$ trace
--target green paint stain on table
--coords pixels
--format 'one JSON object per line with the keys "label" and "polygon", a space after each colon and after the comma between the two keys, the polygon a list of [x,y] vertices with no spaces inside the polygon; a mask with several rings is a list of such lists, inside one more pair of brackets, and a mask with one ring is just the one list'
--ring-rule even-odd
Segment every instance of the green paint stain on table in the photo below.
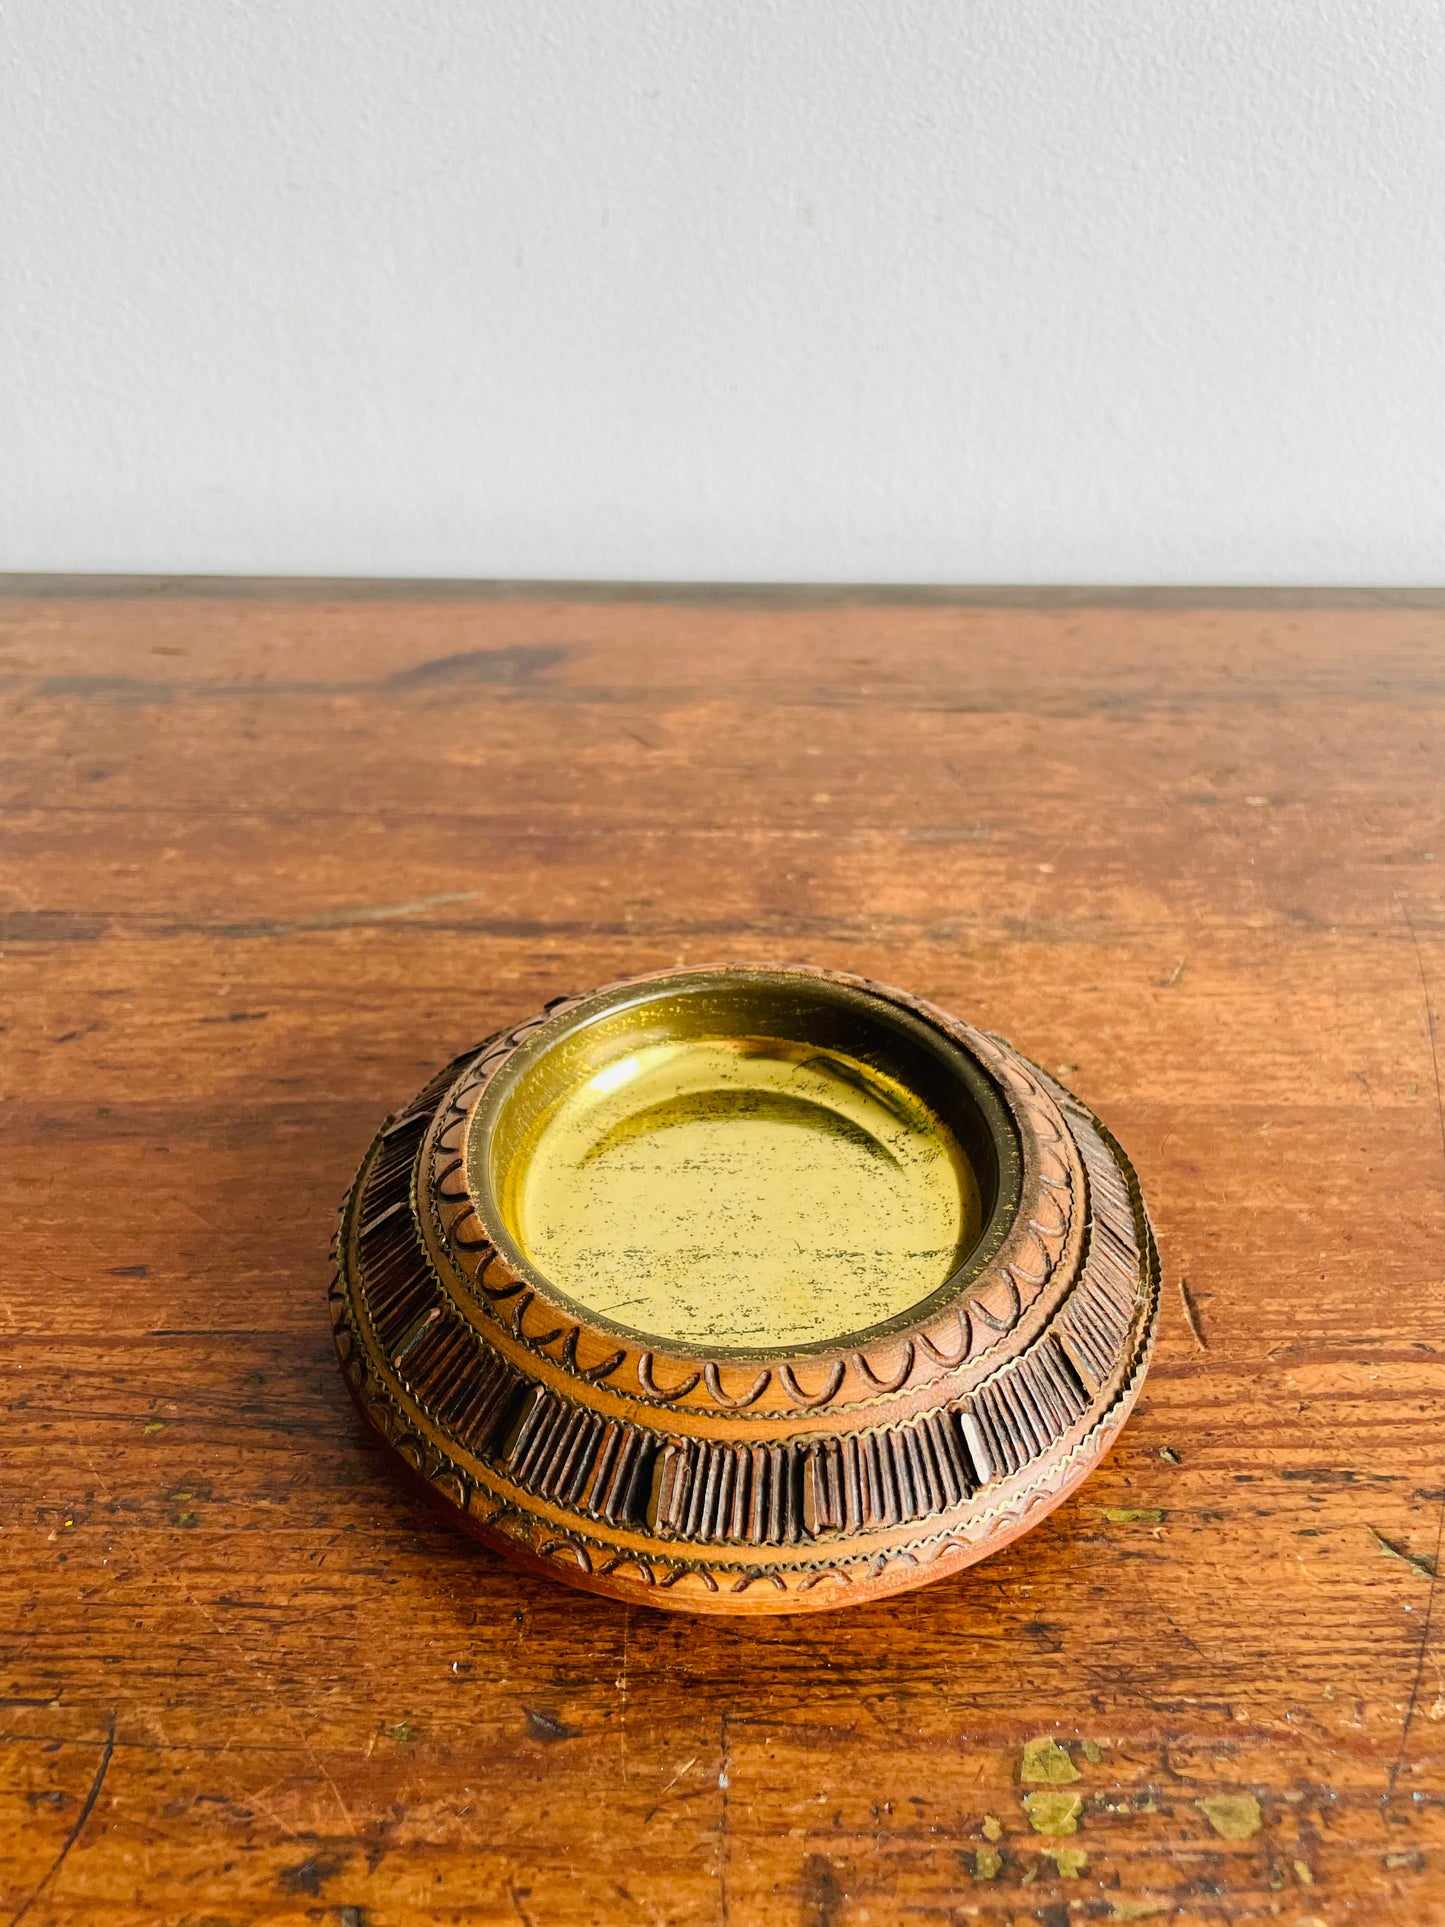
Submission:
{"label": "green paint stain on table", "polygon": [[1072,1783],[1081,1777],[1067,1750],[1051,1736],[1041,1736],[1027,1741],[1023,1749],[1020,1778],[1025,1785],[1060,1785]]}
{"label": "green paint stain on table", "polygon": [[1045,1856],[1053,1860],[1059,1876],[1064,1879],[1077,1879],[1087,1864],[1088,1856],[1084,1850],[1075,1848],[1045,1848]]}
{"label": "green paint stain on table", "polygon": [[1262,1814],[1258,1799],[1250,1794],[1234,1794],[1203,1797],[1195,1802],[1217,1834],[1226,1839],[1241,1840],[1249,1838],[1259,1830],[1262,1823]]}
{"label": "green paint stain on table", "polygon": [[1078,1817],[1082,1808],[1082,1797],[1076,1793],[1052,1792],[1033,1792],[1023,1796],[1022,1804],[1032,1829],[1042,1835],[1059,1837],[1077,1832]]}

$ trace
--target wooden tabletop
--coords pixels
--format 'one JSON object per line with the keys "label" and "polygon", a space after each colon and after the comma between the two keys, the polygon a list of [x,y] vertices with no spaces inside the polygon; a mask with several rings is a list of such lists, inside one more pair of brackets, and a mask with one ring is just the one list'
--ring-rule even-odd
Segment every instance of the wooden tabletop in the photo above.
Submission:
{"label": "wooden tabletop", "polygon": [[[13,580],[0,602],[5,748],[3,1281],[0,1285],[0,1917],[42,1923],[508,1923],[510,1927],[861,1927],[861,1923],[1445,1922],[1445,1602],[1435,1600],[1445,1504],[1445,1165],[1437,1022],[1445,992],[1445,608],[1438,597],[784,591]],[[456,1051],[556,994],[655,966],[728,958],[810,961],[899,983],[1009,1037],[1097,1108],[1138,1164],[1164,1254],[1165,1319],[1145,1394],[1110,1461],[1036,1531],[962,1577],[852,1612],[737,1624],[620,1608],[514,1572],[454,1533],[397,1481],[354,1415],[328,1335],[327,1250],[336,1204],[375,1125]]]}

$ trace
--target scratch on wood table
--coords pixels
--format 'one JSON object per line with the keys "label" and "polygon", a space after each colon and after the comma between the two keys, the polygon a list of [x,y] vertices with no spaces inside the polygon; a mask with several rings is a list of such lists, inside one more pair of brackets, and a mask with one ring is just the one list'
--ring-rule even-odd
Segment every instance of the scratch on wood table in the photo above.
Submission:
{"label": "scratch on wood table", "polygon": [[98,1799],[109,1770],[115,1747],[115,1717],[112,1713],[94,1777],[71,1826],[65,1836],[54,1859],[43,1874],[38,1885],[12,1916],[11,1927],[20,1927],[20,1923],[29,1917],[57,1876],[80,1836]]}
{"label": "scratch on wood table", "polygon": [[1178,1290],[1185,1318],[1192,1337],[1200,1350],[1208,1350],[1208,1344],[1202,1329],[1197,1307],[1187,1281],[1181,1277],[1178,1282]]}
{"label": "scratch on wood table", "polygon": [[[1445,598],[1427,593],[971,592],[24,579],[0,586],[0,1074],[0,1919],[30,1927],[127,1927],[153,1920],[357,1927],[582,1927],[1114,1921],[1445,1924],[1445,1656],[1435,1607],[1445,1503],[1440,1253],[1445,1247],[1445,1126],[1436,1017],[1445,958]],[[1094,1106],[1135,1157],[1183,1315],[1166,1317],[1142,1401],[1109,1461],[1037,1530],[955,1581],[817,1621],[697,1621],[617,1608],[516,1573],[454,1534],[393,1476],[352,1412],[324,1315],[333,1210],[376,1124],[450,1055],[562,993],[651,968],[735,957],[817,963],[906,986],[1010,1038]]]}

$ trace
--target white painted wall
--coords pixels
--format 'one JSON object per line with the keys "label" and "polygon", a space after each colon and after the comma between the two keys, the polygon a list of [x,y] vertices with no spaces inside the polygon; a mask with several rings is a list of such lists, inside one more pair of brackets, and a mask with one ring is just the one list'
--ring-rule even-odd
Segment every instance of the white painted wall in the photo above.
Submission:
{"label": "white painted wall", "polygon": [[1445,5],[1437,0],[296,0],[4,0],[0,8],[0,568],[750,579],[1397,583],[1445,581]]}

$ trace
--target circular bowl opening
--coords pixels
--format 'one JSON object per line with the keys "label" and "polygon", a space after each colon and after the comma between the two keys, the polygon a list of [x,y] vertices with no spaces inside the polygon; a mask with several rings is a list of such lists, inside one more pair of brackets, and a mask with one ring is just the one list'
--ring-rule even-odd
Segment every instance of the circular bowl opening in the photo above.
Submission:
{"label": "circular bowl opening", "polygon": [[1013,1125],[993,1086],[973,1059],[941,1031],[883,997],[844,983],[786,971],[732,969],[671,976],[603,992],[549,1021],[501,1067],[479,1105],[469,1147],[469,1179],[479,1211],[513,1267],[595,1323],[678,1350],[724,1355],[821,1349],[907,1325],[978,1270],[1001,1242],[1018,1200],[1019,1156]]}

